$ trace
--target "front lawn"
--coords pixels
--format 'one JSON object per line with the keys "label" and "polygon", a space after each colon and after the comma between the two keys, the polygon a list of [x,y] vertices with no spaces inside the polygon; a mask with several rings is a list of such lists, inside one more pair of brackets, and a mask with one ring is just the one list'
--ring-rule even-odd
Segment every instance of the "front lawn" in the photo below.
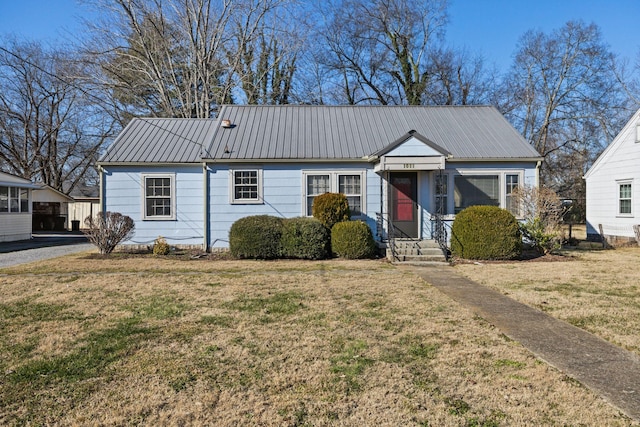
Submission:
{"label": "front lawn", "polygon": [[0,424],[17,425],[138,425],[384,426],[629,425],[630,421],[590,391],[533,357],[529,352],[413,274],[380,261],[219,261],[118,256],[102,260],[89,253],[0,270]]}

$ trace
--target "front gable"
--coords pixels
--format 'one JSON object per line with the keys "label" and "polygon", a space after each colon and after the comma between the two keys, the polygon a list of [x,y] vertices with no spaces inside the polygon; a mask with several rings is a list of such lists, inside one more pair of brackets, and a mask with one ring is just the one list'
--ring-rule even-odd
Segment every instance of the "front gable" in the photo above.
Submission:
{"label": "front gable", "polygon": [[444,169],[446,159],[451,157],[451,153],[413,130],[407,133],[386,147],[370,156],[370,160],[374,162],[376,171],[393,170],[431,170]]}

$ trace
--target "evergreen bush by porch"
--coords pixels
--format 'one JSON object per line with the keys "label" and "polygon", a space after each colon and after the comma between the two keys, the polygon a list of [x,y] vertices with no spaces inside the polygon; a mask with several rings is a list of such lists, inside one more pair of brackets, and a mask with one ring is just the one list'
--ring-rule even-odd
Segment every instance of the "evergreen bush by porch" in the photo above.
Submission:
{"label": "evergreen bush by porch", "polygon": [[466,259],[499,260],[512,259],[520,255],[522,248],[522,239],[518,223],[514,216],[508,211],[495,206],[471,206],[457,214],[452,226],[451,245],[452,252],[455,256]]}
{"label": "evergreen bush by porch", "polygon": [[315,197],[313,201],[312,210],[313,217],[317,219],[330,230],[337,223],[343,221],[348,221],[350,218],[350,211],[347,198],[343,193],[325,193]]}
{"label": "evergreen bush by porch", "polygon": [[349,259],[357,259],[370,258],[374,256],[376,250],[376,246],[370,229],[367,224],[361,221],[344,221],[334,225],[331,231],[331,247],[333,252],[341,257]]}
{"label": "evergreen bush by porch", "polygon": [[230,251],[233,256],[239,258],[268,259],[272,259],[280,257],[282,253],[281,239],[283,224],[282,218],[266,215],[258,215],[241,218],[232,224],[229,234],[229,239]]}
{"label": "evergreen bush by porch", "polygon": [[314,218],[302,217],[284,219],[281,239],[283,256],[291,258],[309,259],[313,260],[326,259],[330,254],[330,232],[321,222]]}

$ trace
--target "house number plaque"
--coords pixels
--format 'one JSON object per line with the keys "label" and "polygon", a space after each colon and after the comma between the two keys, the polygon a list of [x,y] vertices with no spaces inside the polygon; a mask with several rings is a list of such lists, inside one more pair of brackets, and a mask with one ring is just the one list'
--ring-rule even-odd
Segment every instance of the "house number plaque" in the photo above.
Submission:
{"label": "house number plaque", "polygon": [[411,163],[406,163],[404,164],[403,165],[404,169],[413,169],[415,168],[415,164]]}

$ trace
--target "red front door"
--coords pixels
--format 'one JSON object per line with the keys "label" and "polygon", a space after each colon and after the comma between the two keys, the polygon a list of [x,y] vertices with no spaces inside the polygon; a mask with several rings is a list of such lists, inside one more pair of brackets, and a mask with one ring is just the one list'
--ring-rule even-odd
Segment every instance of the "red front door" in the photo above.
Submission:
{"label": "red front door", "polygon": [[418,238],[418,214],[417,191],[417,172],[402,172],[394,173],[393,171],[390,175],[390,187],[389,208],[390,220],[395,230],[395,237],[399,238],[405,237]]}

